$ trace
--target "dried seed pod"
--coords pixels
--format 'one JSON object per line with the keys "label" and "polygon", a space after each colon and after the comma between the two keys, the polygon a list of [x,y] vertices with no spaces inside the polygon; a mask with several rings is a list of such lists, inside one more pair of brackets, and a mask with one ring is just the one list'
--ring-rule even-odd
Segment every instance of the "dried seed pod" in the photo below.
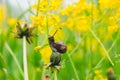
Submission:
{"label": "dried seed pod", "polygon": [[59,66],[60,64],[61,58],[61,54],[60,54],[57,52],[52,52],[52,56],[51,54],[50,59],[51,65],[49,66],[57,66],[55,65]]}
{"label": "dried seed pod", "polygon": [[107,76],[108,80],[116,80],[116,76],[113,69],[111,68],[110,67],[107,71]]}
{"label": "dried seed pod", "polygon": [[21,26],[19,22],[18,21],[16,27],[17,29],[16,38],[23,38],[23,36],[25,36],[27,41],[29,44],[34,42],[32,40],[31,38],[33,37],[37,37],[37,35],[32,33],[35,28],[35,27],[30,28],[30,26],[29,28],[27,24],[24,24],[23,29]]}

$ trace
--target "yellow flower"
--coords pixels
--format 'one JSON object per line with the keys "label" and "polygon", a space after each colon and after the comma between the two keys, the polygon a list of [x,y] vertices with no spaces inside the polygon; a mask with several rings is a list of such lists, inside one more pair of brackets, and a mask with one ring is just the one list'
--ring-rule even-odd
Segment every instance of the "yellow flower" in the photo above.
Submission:
{"label": "yellow flower", "polygon": [[69,16],[73,11],[74,10],[74,6],[70,5],[67,5],[69,6],[65,9],[60,11],[60,14]]}
{"label": "yellow flower", "polygon": [[6,6],[2,5],[0,5],[0,24],[2,24],[5,19],[6,15]]}
{"label": "yellow flower", "polygon": [[87,20],[89,19],[85,16],[81,16],[79,17],[78,18],[76,24],[76,29],[81,32],[87,32],[89,29],[89,22]]}
{"label": "yellow flower", "polygon": [[95,73],[94,80],[107,80],[107,78],[104,78],[102,75],[101,70],[95,70],[94,73]]}
{"label": "yellow flower", "polygon": [[39,31],[42,33],[44,33],[44,30],[46,30],[46,16],[42,15],[40,16],[34,16],[30,17],[32,21],[32,26],[37,26]]}
{"label": "yellow flower", "polygon": [[118,26],[116,25],[112,25],[114,26],[108,26],[108,31],[111,35],[112,34],[118,30]]}
{"label": "yellow flower", "polygon": [[12,26],[16,24],[17,20],[18,19],[13,18],[9,18],[8,20],[8,24]]}
{"label": "yellow flower", "polygon": [[38,46],[34,48],[35,51],[39,51],[41,47],[42,46]]}
{"label": "yellow flower", "polygon": [[45,64],[49,63],[50,62],[50,58],[52,51],[50,47],[48,46],[46,47],[44,47],[44,48],[40,50],[41,56],[44,63]]}
{"label": "yellow flower", "polygon": [[60,17],[57,15],[53,14],[49,14],[48,17],[48,25],[55,28],[55,27],[58,28],[60,23]]}
{"label": "yellow flower", "polygon": [[119,7],[120,1],[120,0],[114,0],[116,1],[110,0],[99,0],[99,2],[101,9],[108,8],[115,8]]}
{"label": "yellow flower", "polygon": [[56,10],[60,8],[60,4],[62,0],[50,0],[50,2],[49,9],[52,10]]}
{"label": "yellow flower", "polygon": [[[48,10],[48,4],[49,6],[48,1],[49,0],[40,0],[39,7],[39,12],[44,12]],[[37,11],[38,7],[38,3],[31,6],[32,9],[36,9]]]}
{"label": "yellow flower", "polygon": [[43,15],[39,16],[32,16],[30,17],[33,22],[33,25],[38,26],[38,25],[43,26],[45,27],[46,25],[46,17]]}
{"label": "yellow flower", "polygon": [[94,70],[94,73],[97,74],[101,74],[101,70]]}

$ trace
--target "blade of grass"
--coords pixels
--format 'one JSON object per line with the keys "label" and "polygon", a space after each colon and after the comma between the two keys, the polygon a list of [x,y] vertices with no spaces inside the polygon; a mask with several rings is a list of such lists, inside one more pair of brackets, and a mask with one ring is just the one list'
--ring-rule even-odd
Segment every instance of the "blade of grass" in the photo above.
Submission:
{"label": "blade of grass", "polygon": [[28,69],[27,66],[28,68],[27,63],[27,58],[26,45],[26,37],[24,35],[23,40],[23,58],[24,70],[24,80],[29,80],[28,77]]}
{"label": "blade of grass", "polygon": [[77,43],[76,47],[71,51],[69,55],[71,56],[79,47],[80,43],[81,42]]}
{"label": "blade of grass", "polygon": [[91,28],[88,30],[91,32],[95,39],[96,39],[103,49],[106,55],[106,56],[112,65],[113,67],[114,65],[114,64],[108,53],[103,44],[100,40],[95,34]]}
{"label": "blade of grass", "polygon": [[73,62],[69,54],[67,53],[69,61],[70,61],[72,67],[76,77],[76,80],[80,80],[78,75],[77,72],[77,71]]}
{"label": "blade of grass", "polygon": [[[107,52],[109,53],[115,45],[119,37],[120,30],[118,28],[118,33],[116,38],[109,49],[108,50]],[[103,61],[105,58],[103,57],[93,69],[97,68]],[[112,11],[112,13],[117,25],[119,26],[119,25],[116,18],[113,13]]]}
{"label": "blade of grass", "polygon": [[5,46],[6,48],[9,52],[13,58],[13,59],[15,62],[22,76],[24,77],[24,75],[21,67],[20,66],[20,65],[15,55],[15,54],[11,49],[7,43],[5,43]]}

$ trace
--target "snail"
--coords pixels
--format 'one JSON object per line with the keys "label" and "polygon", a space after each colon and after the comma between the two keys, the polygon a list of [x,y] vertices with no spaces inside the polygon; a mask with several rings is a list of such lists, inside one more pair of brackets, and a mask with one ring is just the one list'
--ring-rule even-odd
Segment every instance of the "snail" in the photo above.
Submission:
{"label": "snail", "polygon": [[56,30],[56,31],[53,35],[53,36],[49,36],[48,41],[49,39],[49,44],[52,50],[53,51],[58,52],[62,54],[66,52],[67,50],[67,48],[65,44],[61,42],[55,42],[54,38],[54,34],[55,35],[58,30]]}
{"label": "snail", "polygon": [[48,37],[48,41],[50,46],[52,50],[52,53],[50,57],[50,65],[49,63],[48,67],[55,67],[59,72],[59,69],[55,66],[60,66],[61,56],[62,58],[61,54],[64,54],[67,50],[67,49],[66,45],[61,42],[55,42],[54,37],[57,31],[58,31],[57,29],[53,35]]}

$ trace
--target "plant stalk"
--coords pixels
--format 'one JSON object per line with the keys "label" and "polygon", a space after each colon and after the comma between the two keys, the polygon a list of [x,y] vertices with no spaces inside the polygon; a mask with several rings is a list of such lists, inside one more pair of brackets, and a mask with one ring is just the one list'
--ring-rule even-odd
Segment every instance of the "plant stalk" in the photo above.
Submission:
{"label": "plant stalk", "polygon": [[71,64],[76,77],[76,80],[80,80],[78,75],[77,72],[77,71],[73,62],[69,54],[67,53],[69,59]]}
{"label": "plant stalk", "polygon": [[29,80],[28,77],[28,73],[27,62],[27,58],[26,45],[26,37],[24,35],[23,40],[23,59],[24,71],[24,80]]}
{"label": "plant stalk", "polygon": [[54,74],[54,80],[57,80],[57,71],[55,69]]}

